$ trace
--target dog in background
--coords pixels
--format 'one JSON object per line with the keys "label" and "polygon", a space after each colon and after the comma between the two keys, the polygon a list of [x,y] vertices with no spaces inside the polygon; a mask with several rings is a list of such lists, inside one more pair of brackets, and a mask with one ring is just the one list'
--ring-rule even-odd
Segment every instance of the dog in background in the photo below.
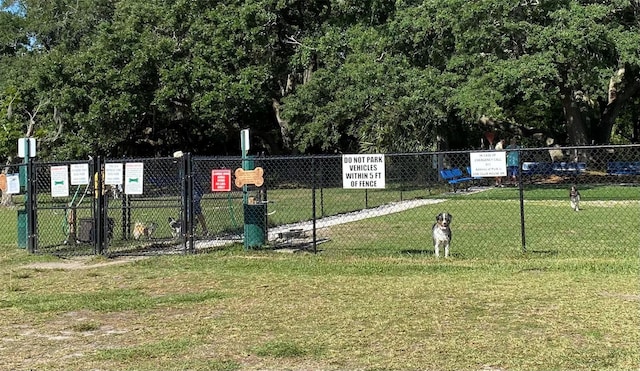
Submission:
{"label": "dog in background", "polygon": [[153,222],[149,222],[145,223],[141,222],[136,222],[134,226],[133,233],[133,237],[136,241],[143,237],[150,239],[156,230],[157,228],[157,224]]}
{"label": "dog in background", "polygon": [[570,198],[570,202],[571,208],[575,211],[579,211],[580,195],[580,193],[575,185],[573,185],[570,190],[569,196]]}
{"label": "dog in background", "polygon": [[444,249],[444,256],[447,257],[449,256],[450,248],[450,244],[452,240],[452,232],[450,227],[452,219],[452,215],[446,212],[442,212],[436,216],[436,223],[433,225],[432,230],[433,241],[435,252],[435,256],[438,257],[440,256],[440,248],[443,247]]}
{"label": "dog in background", "polygon": [[181,221],[177,220],[173,217],[169,217],[168,219],[168,223],[171,230],[172,237],[174,238],[178,238],[181,234]]}

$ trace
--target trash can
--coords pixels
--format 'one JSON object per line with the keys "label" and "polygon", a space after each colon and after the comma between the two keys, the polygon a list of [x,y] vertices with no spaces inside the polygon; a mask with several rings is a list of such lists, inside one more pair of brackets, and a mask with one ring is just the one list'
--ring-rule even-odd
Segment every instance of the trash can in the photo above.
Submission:
{"label": "trash can", "polygon": [[267,228],[267,203],[257,203],[255,204],[244,204],[244,247],[247,248],[262,247],[265,243]]}
{"label": "trash can", "polygon": [[27,213],[26,209],[19,209],[17,216],[17,242],[19,248],[27,248],[27,239],[28,235],[27,230]]}

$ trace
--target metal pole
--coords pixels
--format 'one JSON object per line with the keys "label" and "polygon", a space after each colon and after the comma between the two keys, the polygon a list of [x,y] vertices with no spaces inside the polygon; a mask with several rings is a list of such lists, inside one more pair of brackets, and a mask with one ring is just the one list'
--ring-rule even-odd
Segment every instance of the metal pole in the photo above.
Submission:
{"label": "metal pole", "polygon": [[368,189],[365,189],[365,209],[368,209]]}
{"label": "metal pole", "polygon": [[522,178],[522,163],[520,153],[520,149],[517,150],[518,156],[518,180],[519,190],[520,212],[521,238],[522,250],[523,254],[527,252],[526,244],[525,212],[524,207],[524,190]]}
{"label": "metal pole", "polygon": [[[246,184],[242,185],[243,197],[243,215],[244,213],[243,222],[243,244],[245,250],[249,248],[247,220],[247,216],[248,208],[247,210],[248,198],[248,188]],[[248,129],[241,130],[241,152],[242,166],[241,166],[243,170],[249,170],[249,164],[247,154],[249,145],[248,140]]]}
{"label": "metal pole", "polygon": [[316,221],[317,217],[316,210],[316,186],[315,163],[315,156],[312,160],[312,173],[311,171],[312,177],[312,219],[313,223],[312,227],[313,241],[312,241],[314,253],[317,253],[317,246]]}
{"label": "metal pole", "polygon": [[106,159],[99,156],[98,159],[99,163],[97,175],[98,182],[97,183],[98,199],[99,211],[98,216],[100,220],[96,228],[98,254],[103,255],[108,252],[109,243],[114,234],[113,225],[114,223],[110,220],[108,211],[109,207],[109,197],[106,191]]}
{"label": "metal pole", "polygon": [[35,208],[34,202],[35,198],[33,194],[35,190],[34,184],[33,165],[30,155],[30,141],[28,137],[25,144],[25,152],[26,152],[24,160],[26,164],[26,187],[25,206],[27,221],[26,229],[27,235],[27,248],[30,253],[35,253]]}
{"label": "metal pole", "polygon": [[185,252],[194,250],[194,224],[193,201],[193,173],[191,153],[186,153],[183,158],[183,164],[182,166],[184,170],[185,190],[186,190],[185,199],[186,208],[185,219],[186,220],[182,223],[187,227],[184,245]]}
{"label": "metal pole", "polygon": [[96,162],[94,178],[94,193],[96,204],[96,213],[94,220],[93,232],[95,253],[99,255],[103,254],[104,248],[103,244],[104,232],[103,234],[105,221],[104,216],[104,201],[103,186],[104,182],[102,170],[103,160],[101,156],[98,156]]}

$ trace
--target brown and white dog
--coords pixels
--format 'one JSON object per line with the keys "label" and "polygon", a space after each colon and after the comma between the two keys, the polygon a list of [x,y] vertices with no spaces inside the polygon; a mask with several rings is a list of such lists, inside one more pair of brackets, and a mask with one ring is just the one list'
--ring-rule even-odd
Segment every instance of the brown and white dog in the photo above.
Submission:
{"label": "brown and white dog", "polygon": [[135,240],[139,240],[142,237],[146,237],[147,239],[151,239],[151,237],[157,228],[157,224],[153,222],[149,222],[145,223],[141,222],[136,222],[132,233]]}
{"label": "brown and white dog", "polygon": [[452,240],[452,232],[450,226],[452,219],[452,215],[446,212],[442,212],[436,216],[436,223],[433,225],[432,230],[433,241],[435,252],[435,257],[440,257],[440,248],[443,247],[444,249],[444,258],[449,256],[451,240]]}
{"label": "brown and white dog", "polygon": [[571,208],[575,211],[579,211],[580,195],[580,193],[575,185],[573,185],[570,190],[570,195],[569,193],[570,198],[570,202]]}

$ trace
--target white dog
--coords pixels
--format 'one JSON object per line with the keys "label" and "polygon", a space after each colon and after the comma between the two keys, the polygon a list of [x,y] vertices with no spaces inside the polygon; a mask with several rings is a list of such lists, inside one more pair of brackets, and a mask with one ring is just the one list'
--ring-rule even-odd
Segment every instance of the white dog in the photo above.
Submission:
{"label": "white dog", "polygon": [[448,258],[450,250],[450,245],[452,238],[452,232],[450,226],[452,218],[452,215],[446,212],[442,212],[436,216],[436,222],[432,228],[432,233],[435,252],[435,256],[438,257],[440,256],[440,248],[444,246],[444,256]]}
{"label": "white dog", "polygon": [[569,197],[570,195],[570,202],[571,208],[575,211],[579,211],[580,195],[580,193],[575,185],[571,187]]}

